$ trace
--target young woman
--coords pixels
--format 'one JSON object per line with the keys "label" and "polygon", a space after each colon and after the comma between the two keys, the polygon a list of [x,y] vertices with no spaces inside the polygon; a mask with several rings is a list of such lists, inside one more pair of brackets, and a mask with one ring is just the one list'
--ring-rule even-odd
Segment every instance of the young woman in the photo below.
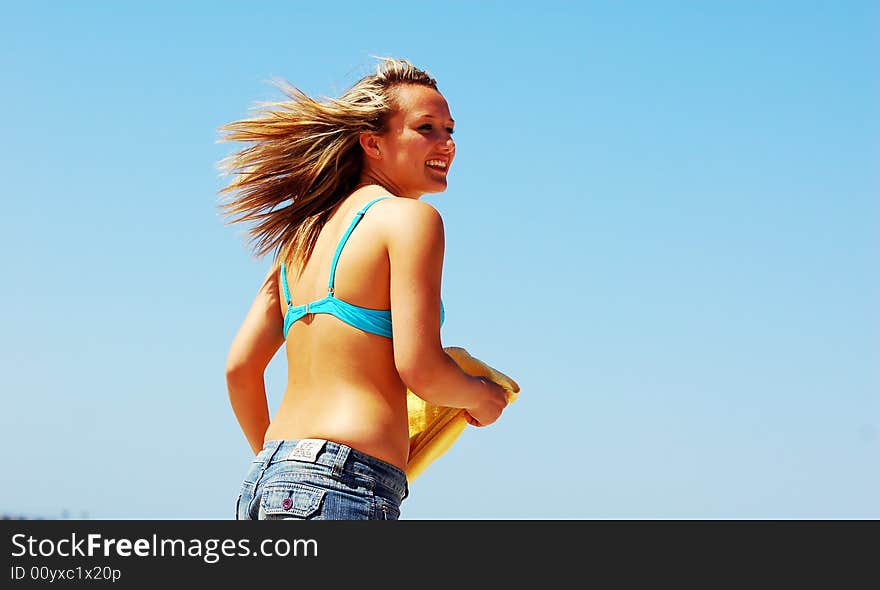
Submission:
{"label": "young woman", "polygon": [[[466,374],[443,350],[439,331],[445,315],[440,292],[445,239],[442,217],[419,197],[444,191],[455,155],[454,124],[448,105],[432,76],[403,59],[381,59],[375,74],[363,77],[338,99],[314,100],[292,86],[282,86],[290,101],[266,104],[257,117],[223,125],[224,140],[252,143],[220,164],[236,177],[220,192],[235,195],[220,206],[223,214],[237,216],[228,223],[251,222],[250,236],[257,241],[257,257],[275,249],[274,262],[229,349],[226,376],[232,409],[255,456],[241,487],[235,511],[237,519],[397,519],[408,488],[405,473],[409,445],[406,388],[432,404],[466,409],[471,425],[485,426],[497,420],[508,402],[504,389],[487,379]],[[287,385],[278,410],[270,421],[264,383],[265,368],[284,344],[288,370]]]}

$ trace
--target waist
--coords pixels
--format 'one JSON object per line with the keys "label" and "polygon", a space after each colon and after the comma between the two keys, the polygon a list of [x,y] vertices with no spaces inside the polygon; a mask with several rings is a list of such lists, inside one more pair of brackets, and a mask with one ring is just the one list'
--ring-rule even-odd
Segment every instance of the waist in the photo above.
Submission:
{"label": "waist", "polygon": [[348,446],[354,450],[393,466],[403,471],[408,461],[409,445],[408,422],[392,429],[369,428],[365,433],[363,424],[357,431],[337,422],[322,428],[314,424],[309,428],[304,428],[300,425],[290,424],[276,417],[265,432],[264,445],[274,441],[295,441],[308,438],[323,439]]}
{"label": "waist", "polygon": [[325,439],[311,438],[300,439],[267,440],[253,461],[266,461],[266,466],[285,461],[303,461],[332,468],[335,474],[340,475],[344,473],[354,477],[359,478],[390,490],[402,498],[408,494],[407,479],[405,472],[397,466],[345,444]]}
{"label": "waist", "polygon": [[362,388],[357,389],[348,384],[338,386],[326,385],[319,388],[287,390],[264,436],[264,440],[296,440],[304,438],[321,438],[341,443],[403,469],[408,461],[409,444],[408,421],[405,387],[401,386],[399,392],[389,388],[384,391]]}

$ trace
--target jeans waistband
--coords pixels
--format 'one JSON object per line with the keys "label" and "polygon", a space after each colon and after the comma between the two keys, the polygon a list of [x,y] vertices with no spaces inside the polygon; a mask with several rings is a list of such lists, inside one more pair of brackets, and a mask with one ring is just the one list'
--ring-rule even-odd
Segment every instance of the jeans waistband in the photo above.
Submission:
{"label": "jeans waistband", "polygon": [[[266,466],[288,460],[303,460],[332,468],[333,475],[340,476],[343,472],[370,479],[396,493],[403,499],[408,495],[407,477],[404,471],[389,463],[344,444],[324,439],[289,439],[266,441],[263,448],[255,459],[267,461]],[[302,458],[290,455],[297,449],[306,449]],[[314,459],[309,453],[314,453]]]}

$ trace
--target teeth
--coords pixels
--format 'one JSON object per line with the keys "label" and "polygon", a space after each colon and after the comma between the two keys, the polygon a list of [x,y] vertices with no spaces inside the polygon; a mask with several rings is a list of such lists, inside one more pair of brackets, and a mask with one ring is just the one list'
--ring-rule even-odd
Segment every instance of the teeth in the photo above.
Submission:
{"label": "teeth", "polygon": [[430,160],[425,163],[430,166],[434,166],[444,168],[448,167],[447,166],[446,162],[441,160]]}

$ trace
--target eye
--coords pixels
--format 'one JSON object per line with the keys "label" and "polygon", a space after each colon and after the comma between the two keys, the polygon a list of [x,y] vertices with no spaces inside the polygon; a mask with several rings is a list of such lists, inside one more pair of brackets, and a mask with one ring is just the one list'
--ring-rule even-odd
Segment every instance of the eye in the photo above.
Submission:
{"label": "eye", "polygon": [[[429,123],[426,123],[418,127],[419,130],[424,130],[429,132],[433,130],[433,126]],[[446,130],[451,136],[454,132],[454,128],[450,127],[446,127]]]}

